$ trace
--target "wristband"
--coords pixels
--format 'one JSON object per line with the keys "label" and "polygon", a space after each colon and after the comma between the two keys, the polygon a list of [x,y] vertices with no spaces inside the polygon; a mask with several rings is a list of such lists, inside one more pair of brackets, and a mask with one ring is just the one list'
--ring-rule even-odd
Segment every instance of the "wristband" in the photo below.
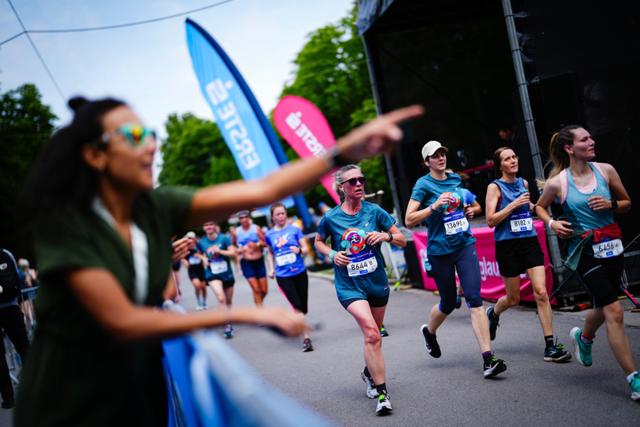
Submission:
{"label": "wristband", "polygon": [[555,220],[553,219],[551,219],[548,224],[547,224],[550,229],[552,229],[552,225],[554,221],[555,223]]}
{"label": "wristband", "polygon": [[344,158],[335,145],[328,153],[328,159],[327,159],[329,163],[331,168],[333,169],[345,166],[351,163],[348,159]]}
{"label": "wristband", "polygon": [[617,200],[613,199],[611,201],[611,211],[615,211],[618,207],[618,203]]}
{"label": "wristband", "polygon": [[392,242],[394,238],[392,233],[389,230],[387,233],[389,237],[389,238],[388,242],[390,243]]}
{"label": "wristband", "polygon": [[334,258],[335,256],[338,252],[332,249],[328,256],[329,259],[332,264],[334,262]]}

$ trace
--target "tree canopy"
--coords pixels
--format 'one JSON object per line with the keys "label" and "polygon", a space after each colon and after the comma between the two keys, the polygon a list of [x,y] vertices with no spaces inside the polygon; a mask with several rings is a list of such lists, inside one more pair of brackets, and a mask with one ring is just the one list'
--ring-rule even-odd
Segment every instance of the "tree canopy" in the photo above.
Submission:
{"label": "tree canopy", "polygon": [[[292,79],[284,88],[280,96],[298,95],[311,101],[322,111],[337,138],[347,133],[355,127],[373,118],[376,114],[374,101],[372,95],[363,43],[358,34],[356,24],[357,10],[355,4],[349,15],[336,24],[331,24],[320,28],[310,34],[308,40],[293,62],[294,68]],[[360,164],[368,180],[367,192],[385,190],[384,202],[391,204],[390,192],[381,156],[371,160],[365,160]],[[328,201],[328,196],[320,185],[306,195],[314,206],[320,199]]]}
{"label": "tree canopy", "polygon": [[211,184],[224,182],[241,178],[233,158],[220,133],[216,124],[209,120],[199,118],[191,114],[185,114],[181,116],[173,114],[168,119],[165,125],[168,137],[161,143],[161,150],[163,158],[163,165],[159,178],[160,185],[185,185],[199,187]]}
{"label": "tree canopy", "polygon": [[51,111],[50,107],[42,103],[41,95],[34,84],[26,84],[14,89],[0,94],[0,159],[0,201],[0,226],[3,237],[13,222],[13,214],[22,188],[30,168],[43,145],[52,134],[56,117]]}

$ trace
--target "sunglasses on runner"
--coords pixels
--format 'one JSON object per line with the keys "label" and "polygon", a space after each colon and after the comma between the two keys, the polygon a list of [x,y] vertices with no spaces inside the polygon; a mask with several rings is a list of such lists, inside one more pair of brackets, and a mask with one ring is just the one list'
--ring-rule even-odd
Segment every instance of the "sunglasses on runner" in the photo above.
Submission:
{"label": "sunglasses on runner", "polygon": [[[114,131],[114,133],[121,135],[132,147],[140,147],[146,145],[150,140],[156,141],[156,132],[153,130],[138,124],[132,123],[127,123]],[[102,136],[101,141],[106,144],[111,139],[111,133],[105,132]]]}
{"label": "sunglasses on runner", "polygon": [[354,186],[358,183],[362,184],[360,185],[365,185],[366,181],[366,178],[364,177],[358,177],[354,178],[351,178],[340,183],[343,184],[348,183],[353,186]]}

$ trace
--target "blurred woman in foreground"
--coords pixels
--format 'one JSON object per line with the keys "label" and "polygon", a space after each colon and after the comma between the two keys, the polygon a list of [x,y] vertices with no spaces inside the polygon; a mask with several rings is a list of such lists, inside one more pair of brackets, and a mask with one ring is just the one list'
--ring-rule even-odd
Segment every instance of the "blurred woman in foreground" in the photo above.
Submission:
{"label": "blurred woman in foreground", "polygon": [[341,164],[387,151],[403,136],[396,124],[421,113],[420,107],[410,107],[378,118],[343,137],[332,153],[283,166],[279,171],[258,181],[239,181],[193,190],[166,187],[153,190],[152,166],[156,147],[155,134],[143,125],[138,115],[124,102],[111,98],[92,101],[76,98],[69,103],[76,113],[72,122],[56,132],[44,149],[25,189],[26,208],[33,214],[31,225],[41,283],[37,306],[39,321],[30,355],[24,366],[14,419],[16,426],[47,425],[115,425],[123,423],[140,426],[166,424],[166,398],[162,372],[160,339],[197,329],[233,323],[250,323],[274,326],[290,336],[301,335],[306,328],[301,316],[283,309],[234,308],[229,310],[209,310],[185,315],[158,310],[169,274],[172,250],[170,238],[208,220],[222,219],[239,210],[268,204],[313,185],[325,174]]}

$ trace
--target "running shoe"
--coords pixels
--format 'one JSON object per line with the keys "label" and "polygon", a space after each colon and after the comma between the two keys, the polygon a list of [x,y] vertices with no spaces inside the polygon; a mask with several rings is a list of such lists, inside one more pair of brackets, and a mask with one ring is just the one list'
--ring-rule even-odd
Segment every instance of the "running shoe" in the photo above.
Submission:
{"label": "running shoe", "polygon": [[441,350],[437,341],[435,334],[429,333],[427,325],[423,324],[421,327],[421,331],[424,338],[427,351],[432,357],[437,358],[441,357]]}
{"label": "running shoe", "polygon": [[491,378],[496,376],[507,369],[507,367],[504,361],[498,358],[493,354],[487,362],[483,363],[484,378]]}
{"label": "running shoe", "polygon": [[380,328],[380,333],[381,337],[385,337],[389,336],[389,334],[384,325],[383,323]]}
{"label": "running shoe", "polygon": [[490,338],[492,341],[495,340],[496,336],[497,328],[499,325],[499,317],[495,313],[494,307],[488,307],[486,311],[487,317],[488,317],[489,325]]}
{"label": "running shoe", "polygon": [[640,399],[640,372],[636,371],[635,375],[631,381],[630,380],[629,384],[631,391],[631,398],[635,401],[639,401]]}
{"label": "running shoe", "polygon": [[378,397],[377,405],[376,410],[376,415],[381,416],[390,414],[392,411],[392,407],[389,398],[388,394],[379,394]]}
{"label": "running shoe", "polygon": [[556,341],[553,345],[551,345],[545,349],[544,354],[544,361],[549,362],[554,362],[558,363],[563,362],[568,362],[571,358],[571,354],[565,350],[564,345]]}
{"label": "running shoe", "polygon": [[367,387],[366,394],[367,397],[371,399],[378,397],[378,393],[374,384],[374,383],[373,379],[365,374],[364,369],[361,373],[361,377]]}
{"label": "running shoe", "polygon": [[227,324],[225,327],[224,333],[224,337],[227,339],[229,339],[233,338],[233,328],[231,324]]}
{"label": "running shoe", "polygon": [[592,354],[591,356],[592,343],[587,344],[583,342],[581,338],[582,332],[581,328],[575,326],[570,332],[570,337],[573,343],[574,347],[574,354],[578,362],[584,366],[588,367],[592,365]]}
{"label": "running shoe", "polygon": [[197,311],[202,311],[206,308],[205,307],[201,305],[197,305],[196,310]]}
{"label": "running shoe", "polygon": [[305,352],[309,352],[314,351],[314,347],[313,346],[310,338],[305,338],[303,342],[303,346],[302,351]]}

